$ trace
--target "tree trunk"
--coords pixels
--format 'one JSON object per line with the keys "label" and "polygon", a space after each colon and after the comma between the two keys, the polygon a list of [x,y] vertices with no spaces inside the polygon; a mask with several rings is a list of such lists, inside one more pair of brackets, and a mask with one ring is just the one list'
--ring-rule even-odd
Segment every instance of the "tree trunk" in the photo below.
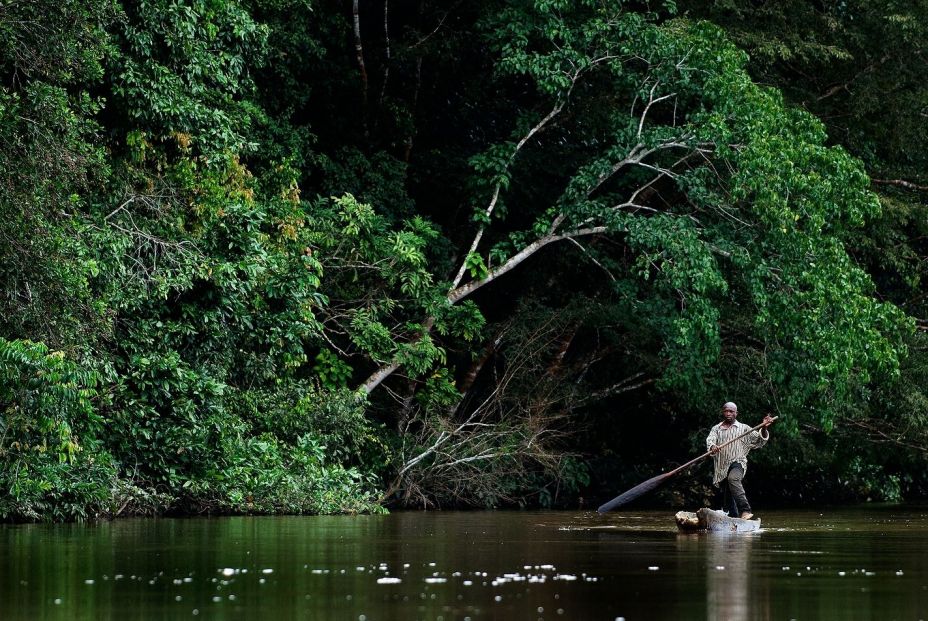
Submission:
{"label": "tree trunk", "polygon": [[362,85],[362,92],[364,108],[367,109],[368,95],[368,77],[364,58],[362,41],[360,27],[359,0],[353,0],[352,8],[353,14],[353,26],[355,42],[356,54],[359,67]]}

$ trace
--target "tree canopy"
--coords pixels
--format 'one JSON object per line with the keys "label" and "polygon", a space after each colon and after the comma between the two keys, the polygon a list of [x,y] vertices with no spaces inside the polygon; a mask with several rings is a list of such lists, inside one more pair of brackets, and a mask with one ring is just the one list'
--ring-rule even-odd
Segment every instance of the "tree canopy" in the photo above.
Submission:
{"label": "tree canopy", "polygon": [[[883,68],[902,62],[904,48],[882,43],[888,30],[915,39],[919,9],[846,6],[829,11],[749,8],[551,0],[327,4],[306,0],[98,0],[0,4],[0,189],[3,311],[0,315],[1,518],[63,519],[167,512],[354,512],[393,506],[555,504],[613,492],[616,482],[669,458],[666,446],[641,446],[639,425],[679,428],[675,457],[698,446],[720,403],[735,398],[745,411],[779,413],[783,439],[766,459],[771,476],[819,471],[814,489],[831,499],[896,498],[925,492],[908,474],[924,460],[925,438],[900,439],[924,418],[921,161],[901,145],[921,140],[921,126],[901,107],[893,124],[879,119],[871,100],[889,79],[900,94],[922,74],[883,76]],[[905,405],[890,440],[906,449],[893,461],[879,450],[885,413],[870,405],[876,397]],[[769,486],[788,501],[810,491]],[[706,495],[706,482],[694,482],[683,495]],[[846,84],[821,84],[822,75],[846,76]]]}

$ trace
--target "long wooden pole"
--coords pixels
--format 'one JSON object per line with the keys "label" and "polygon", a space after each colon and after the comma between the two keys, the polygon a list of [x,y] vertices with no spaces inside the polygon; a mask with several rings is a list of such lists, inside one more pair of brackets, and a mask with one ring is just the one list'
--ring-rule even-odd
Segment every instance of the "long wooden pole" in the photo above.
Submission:
{"label": "long wooden pole", "polygon": [[[666,480],[679,472],[712,455],[711,450],[668,472],[649,479],[621,494],[598,508],[598,512],[604,513],[623,505],[654,489]],[[778,419],[774,416],[769,423],[761,423],[740,435],[718,446],[718,450],[737,441]]]}

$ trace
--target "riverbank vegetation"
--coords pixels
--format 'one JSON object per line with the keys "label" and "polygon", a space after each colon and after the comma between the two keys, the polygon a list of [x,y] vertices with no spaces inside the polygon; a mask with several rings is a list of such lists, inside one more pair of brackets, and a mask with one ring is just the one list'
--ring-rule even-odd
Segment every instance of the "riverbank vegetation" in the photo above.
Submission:
{"label": "riverbank vegetation", "polygon": [[[729,2],[661,4],[543,0],[396,3],[301,0],[0,0],[0,490],[0,519],[75,519],[145,514],[370,512],[392,507],[588,506],[697,453],[722,401],[736,400],[747,423],[777,413],[776,440],[756,454],[753,486],[771,502],[889,500],[924,497],[928,418],[925,273],[926,173],[924,18],[919,7],[857,3],[731,7]],[[702,472],[659,495],[658,502],[692,503],[712,494]]]}

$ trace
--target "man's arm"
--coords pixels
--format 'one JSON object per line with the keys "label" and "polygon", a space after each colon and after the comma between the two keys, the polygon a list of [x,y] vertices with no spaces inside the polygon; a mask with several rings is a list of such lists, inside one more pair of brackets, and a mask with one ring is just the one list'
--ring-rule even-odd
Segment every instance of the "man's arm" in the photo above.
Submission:
{"label": "man's arm", "polygon": [[759,448],[765,445],[769,440],[770,436],[769,427],[775,421],[769,414],[764,417],[762,422],[764,426],[758,431],[756,431],[749,436],[751,448]]}

